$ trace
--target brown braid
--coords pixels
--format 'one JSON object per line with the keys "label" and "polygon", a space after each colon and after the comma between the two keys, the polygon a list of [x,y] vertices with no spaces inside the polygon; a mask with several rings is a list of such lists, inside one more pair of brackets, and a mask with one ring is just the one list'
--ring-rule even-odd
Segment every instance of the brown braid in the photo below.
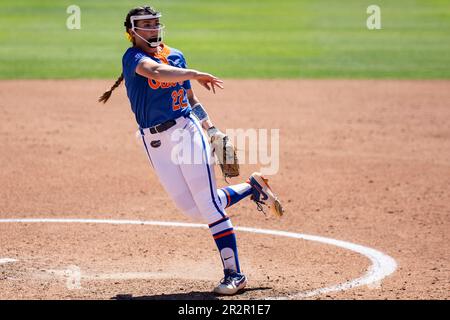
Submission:
{"label": "brown braid", "polygon": [[113,91],[120,85],[124,78],[122,73],[118,78],[114,84],[111,88],[111,89],[103,93],[103,95],[99,98],[98,102],[101,102],[106,103],[109,99]]}

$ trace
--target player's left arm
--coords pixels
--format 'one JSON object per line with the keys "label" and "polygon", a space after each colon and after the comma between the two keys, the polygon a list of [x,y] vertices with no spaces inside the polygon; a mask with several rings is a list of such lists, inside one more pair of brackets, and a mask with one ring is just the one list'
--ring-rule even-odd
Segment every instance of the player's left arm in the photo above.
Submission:
{"label": "player's left arm", "polygon": [[[213,150],[216,155],[225,180],[230,177],[234,177],[239,176],[240,171],[239,166],[239,162],[237,157],[236,150],[228,136],[215,127],[213,123],[209,118],[206,108],[201,104],[199,100],[195,95],[189,81],[185,81],[183,85],[186,91],[189,103],[192,107],[192,112],[199,120],[206,131],[210,141]],[[180,66],[186,69],[187,65],[183,55],[182,57],[184,63]]]}
{"label": "player's left arm", "polygon": [[[211,120],[210,120],[206,110],[202,105],[192,89],[190,81],[185,81],[182,86],[185,88],[189,102],[192,108],[192,113],[198,118],[201,123],[202,127],[207,131],[208,135],[216,131],[214,125]],[[182,63],[178,66],[182,68],[187,68],[187,63],[184,55],[180,52],[181,62]],[[203,115],[203,119],[201,119],[202,117]]]}
{"label": "player's left arm", "polygon": [[239,162],[237,157],[236,150],[228,136],[215,127],[209,117],[206,110],[195,95],[191,87],[186,89],[189,102],[192,107],[192,113],[198,118],[208,135],[213,150],[216,155],[225,180],[230,177],[234,177],[239,176],[240,172],[239,166]]}
{"label": "player's left arm", "polygon": [[[196,95],[194,93],[192,89],[193,88],[190,88],[186,90],[187,95],[190,105],[193,107],[198,104],[200,104],[200,102]],[[210,129],[211,128],[215,126],[213,124],[209,117],[203,121],[201,121],[202,125],[202,127],[206,130]]]}

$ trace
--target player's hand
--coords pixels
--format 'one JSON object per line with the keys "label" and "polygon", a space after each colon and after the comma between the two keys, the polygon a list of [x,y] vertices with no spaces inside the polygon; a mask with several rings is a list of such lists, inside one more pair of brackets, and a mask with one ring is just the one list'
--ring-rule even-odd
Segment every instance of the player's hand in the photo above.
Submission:
{"label": "player's hand", "polygon": [[220,79],[210,74],[206,73],[199,72],[195,75],[194,79],[196,80],[204,87],[208,90],[211,90],[211,87],[213,91],[215,94],[215,88],[216,86],[222,89],[224,88],[223,85],[223,81]]}

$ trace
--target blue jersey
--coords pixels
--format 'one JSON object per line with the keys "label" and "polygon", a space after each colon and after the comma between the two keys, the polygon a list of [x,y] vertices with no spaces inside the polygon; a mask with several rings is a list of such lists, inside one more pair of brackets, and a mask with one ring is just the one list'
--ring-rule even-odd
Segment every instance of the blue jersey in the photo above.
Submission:
{"label": "blue jersey", "polygon": [[135,47],[129,48],[124,54],[122,59],[123,73],[128,97],[137,122],[141,128],[147,128],[178,117],[187,115],[191,109],[187,96],[186,90],[191,88],[190,81],[171,83],[161,82],[141,76],[135,72],[137,65],[144,59],[151,59],[159,63],[163,63],[180,68],[186,68],[186,62],[182,53],[178,50],[162,44],[162,51],[154,56],[150,55]]}

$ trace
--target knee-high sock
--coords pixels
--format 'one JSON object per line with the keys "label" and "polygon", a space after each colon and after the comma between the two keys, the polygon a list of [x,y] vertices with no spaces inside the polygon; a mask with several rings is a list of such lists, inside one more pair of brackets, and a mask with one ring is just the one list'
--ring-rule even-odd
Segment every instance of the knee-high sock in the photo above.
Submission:
{"label": "knee-high sock", "polygon": [[235,236],[232,224],[228,216],[209,225],[209,227],[217,246],[220,254],[224,269],[230,269],[240,273],[240,267],[238,255],[236,236]]}
{"label": "knee-high sock", "polygon": [[217,193],[221,202],[223,209],[233,205],[248,196],[252,194],[252,188],[250,184],[246,183],[243,183],[235,185],[227,186],[221,189],[217,189]]}

